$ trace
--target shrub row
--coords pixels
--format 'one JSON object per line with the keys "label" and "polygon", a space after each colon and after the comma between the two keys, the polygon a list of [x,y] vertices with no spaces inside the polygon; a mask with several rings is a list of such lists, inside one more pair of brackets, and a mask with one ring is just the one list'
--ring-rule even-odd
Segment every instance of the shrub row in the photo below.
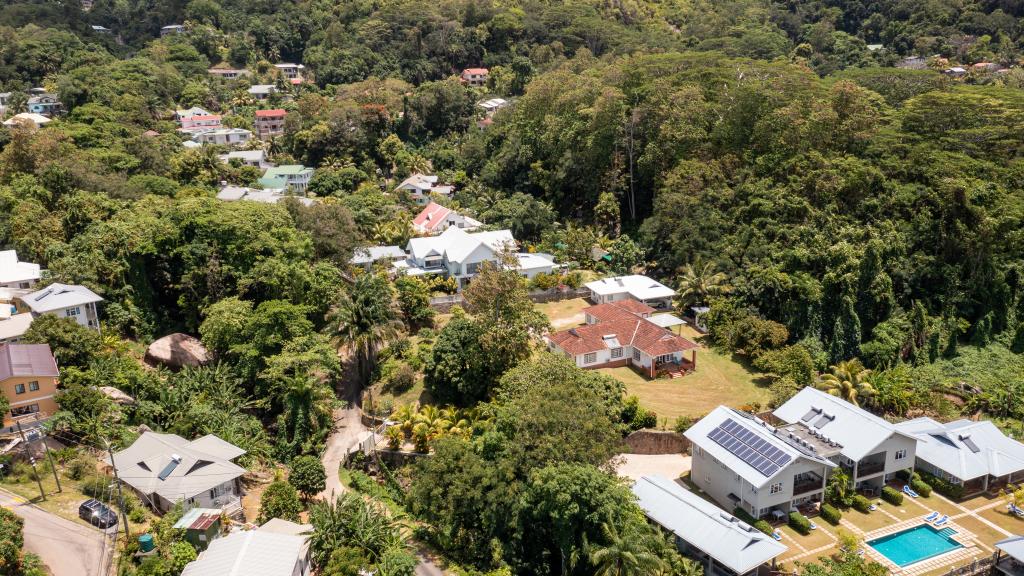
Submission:
{"label": "shrub row", "polygon": [[853,497],[852,506],[854,509],[863,513],[868,513],[870,510],[871,502],[863,495],[858,494]]}
{"label": "shrub row", "polygon": [[903,493],[889,486],[885,486],[882,488],[881,497],[885,501],[896,506],[902,505],[904,497]]}
{"label": "shrub row", "polygon": [[[951,483],[943,479],[922,471],[919,475],[920,480],[928,485],[940,494],[954,500],[958,500],[963,497],[964,491],[963,486]],[[921,491],[914,487],[915,490],[924,495]]]}
{"label": "shrub row", "polygon": [[929,497],[932,492],[932,486],[923,480],[916,473],[914,477],[910,482],[910,487],[922,497]]}
{"label": "shrub row", "polygon": [[805,535],[809,534],[811,529],[810,524],[810,520],[799,512],[795,511],[790,512],[788,522],[789,526],[799,533]]}
{"label": "shrub row", "polygon": [[821,505],[820,512],[821,518],[833,525],[838,525],[842,516],[839,510],[827,503]]}
{"label": "shrub row", "polygon": [[766,534],[771,535],[774,530],[768,522],[764,520],[757,520],[742,508],[736,507],[733,511],[733,515],[760,531],[764,532]]}

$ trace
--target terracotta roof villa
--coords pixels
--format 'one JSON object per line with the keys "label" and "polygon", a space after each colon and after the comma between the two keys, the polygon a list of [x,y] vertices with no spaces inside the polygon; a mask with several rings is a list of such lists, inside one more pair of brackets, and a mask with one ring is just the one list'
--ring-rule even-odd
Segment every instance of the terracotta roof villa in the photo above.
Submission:
{"label": "terracotta roof villa", "polygon": [[[584,309],[587,324],[550,334],[547,339],[552,351],[563,354],[575,360],[577,366],[584,368],[595,368],[631,365],[653,378],[662,368],[674,377],[695,369],[697,344],[660,326],[649,319],[654,309],[641,302],[631,299],[595,305]],[[690,359],[685,359],[683,354],[692,350]]]}

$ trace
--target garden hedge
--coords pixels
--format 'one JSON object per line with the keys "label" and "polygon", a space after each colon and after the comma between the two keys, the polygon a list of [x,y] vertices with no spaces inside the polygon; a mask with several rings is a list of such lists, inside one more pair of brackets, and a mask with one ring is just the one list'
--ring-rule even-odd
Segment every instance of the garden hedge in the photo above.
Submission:
{"label": "garden hedge", "polygon": [[853,508],[861,512],[866,513],[870,511],[871,502],[863,495],[858,494],[853,497],[852,504]]}
{"label": "garden hedge", "polygon": [[810,520],[799,512],[795,511],[789,513],[788,525],[801,534],[806,535],[810,533]]}
{"label": "garden hedge", "polygon": [[839,510],[831,505],[826,503],[821,505],[820,512],[821,518],[833,525],[838,525],[842,516]]}
{"label": "garden hedge", "polygon": [[902,505],[904,497],[903,493],[889,486],[884,486],[881,493],[882,499],[889,503],[897,506]]}
{"label": "garden hedge", "polygon": [[920,478],[916,477],[910,481],[910,487],[922,497],[929,497],[932,492],[932,486]]}
{"label": "garden hedge", "polygon": [[740,520],[769,535],[771,535],[774,530],[768,522],[764,520],[758,520],[743,509],[737,506],[733,511],[733,515],[740,519]]}
{"label": "garden hedge", "polygon": [[919,476],[920,479],[940,494],[954,500],[958,500],[963,497],[964,489],[961,485],[951,483],[943,479],[922,471]]}

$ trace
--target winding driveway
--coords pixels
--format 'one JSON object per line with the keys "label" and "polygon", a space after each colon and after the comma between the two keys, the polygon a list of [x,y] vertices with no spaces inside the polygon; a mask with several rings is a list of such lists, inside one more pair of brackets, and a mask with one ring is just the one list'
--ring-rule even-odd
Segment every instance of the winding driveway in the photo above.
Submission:
{"label": "winding driveway", "polygon": [[24,519],[24,550],[37,554],[55,576],[99,576],[106,573],[106,564],[110,560],[104,556],[107,539],[101,532],[57,516],[27,502],[24,498],[0,489],[0,504]]}

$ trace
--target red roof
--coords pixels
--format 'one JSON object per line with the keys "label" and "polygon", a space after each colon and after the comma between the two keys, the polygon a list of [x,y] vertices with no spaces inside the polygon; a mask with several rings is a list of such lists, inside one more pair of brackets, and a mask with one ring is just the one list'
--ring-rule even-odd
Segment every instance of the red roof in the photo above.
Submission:
{"label": "red roof", "polygon": [[272,109],[268,110],[257,110],[255,113],[256,117],[272,117],[283,116],[287,114],[284,109]]}
{"label": "red roof", "polygon": [[305,79],[301,78],[293,78],[289,80],[292,85],[299,85],[303,83]]}
{"label": "red roof", "polygon": [[218,115],[196,115],[194,116],[186,117],[181,120],[184,122],[190,122],[208,120],[220,120],[222,116]]}
{"label": "red roof", "polygon": [[653,309],[641,303],[629,300],[602,304],[583,309],[585,314],[596,319],[595,323],[557,332],[549,335],[549,340],[564,351],[574,356],[603,350],[609,348],[605,338],[613,336],[621,346],[631,346],[651,356],[659,356],[699,348],[695,343],[653,323],[637,314],[648,313]]}
{"label": "red roof", "polygon": [[414,227],[420,228],[431,231],[439,226],[452,211],[434,202],[430,202],[415,218],[413,222]]}
{"label": "red roof", "polygon": [[463,70],[463,75],[487,75],[490,71],[486,68],[468,68]]}

